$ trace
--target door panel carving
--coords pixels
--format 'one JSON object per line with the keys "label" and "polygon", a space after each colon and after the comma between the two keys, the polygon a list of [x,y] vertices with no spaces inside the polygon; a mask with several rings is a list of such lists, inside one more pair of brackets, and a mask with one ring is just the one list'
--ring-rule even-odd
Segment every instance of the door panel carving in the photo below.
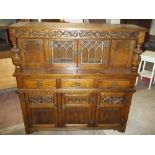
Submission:
{"label": "door panel carving", "polygon": [[63,121],[65,126],[69,125],[70,124],[76,125],[77,124],[83,124],[90,125],[91,121],[91,94],[83,93],[65,93],[67,94],[63,94],[62,107],[63,105]]}
{"label": "door panel carving", "polygon": [[97,105],[96,110],[96,125],[105,124],[121,124],[122,122],[122,115],[124,114],[124,110],[126,105],[128,101],[127,100],[128,98],[126,94],[122,92],[110,93],[102,92],[98,97]]}
{"label": "door panel carving", "polygon": [[57,125],[57,107],[56,98],[56,94],[52,93],[47,93],[49,92],[43,93],[44,92],[33,91],[33,92],[25,94],[25,99],[28,109],[29,120],[30,124],[32,127],[37,125],[44,126],[44,125],[55,126]]}

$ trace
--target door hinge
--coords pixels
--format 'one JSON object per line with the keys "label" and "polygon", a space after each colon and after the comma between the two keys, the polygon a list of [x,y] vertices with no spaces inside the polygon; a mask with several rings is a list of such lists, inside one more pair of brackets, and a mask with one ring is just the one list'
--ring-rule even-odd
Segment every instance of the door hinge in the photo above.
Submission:
{"label": "door hinge", "polygon": [[94,96],[91,97],[91,102],[95,103],[96,99],[96,97]]}
{"label": "door hinge", "polygon": [[127,103],[128,101],[128,96],[125,96],[124,99],[124,103]]}

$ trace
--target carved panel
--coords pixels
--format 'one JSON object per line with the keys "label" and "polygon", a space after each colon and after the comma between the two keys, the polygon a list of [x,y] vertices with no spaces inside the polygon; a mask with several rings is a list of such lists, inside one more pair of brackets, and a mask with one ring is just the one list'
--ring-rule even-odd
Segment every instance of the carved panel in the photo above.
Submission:
{"label": "carved panel", "polygon": [[86,93],[78,93],[70,94],[66,93],[63,98],[63,112],[64,124],[88,124],[91,118],[91,106],[90,101],[91,95]]}
{"label": "carved panel", "polygon": [[88,31],[80,30],[82,31],[72,30],[50,30],[32,29],[19,29],[15,31],[17,37],[32,37],[32,38],[36,37],[45,38],[45,37],[50,38],[82,38],[104,38],[110,39],[108,38],[121,39],[136,39],[138,35],[137,32],[113,32],[95,31]]}
{"label": "carved panel", "polygon": [[53,101],[53,97],[51,96],[31,96],[30,99],[30,103],[33,104],[53,104],[54,102]]}
{"label": "carved panel", "polygon": [[66,100],[66,104],[88,104],[89,102],[89,98],[87,97],[73,96],[75,97],[71,96],[73,97],[68,97],[67,95]]}
{"label": "carved panel", "polygon": [[101,96],[101,104],[123,104],[124,102],[124,96]]}

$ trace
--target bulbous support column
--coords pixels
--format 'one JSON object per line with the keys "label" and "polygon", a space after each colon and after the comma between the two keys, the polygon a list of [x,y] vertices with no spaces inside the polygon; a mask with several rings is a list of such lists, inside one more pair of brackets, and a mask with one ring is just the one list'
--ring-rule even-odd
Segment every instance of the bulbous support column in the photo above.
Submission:
{"label": "bulbous support column", "polygon": [[22,70],[22,65],[21,58],[19,52],[20,50],[18,48],[14,47],[11,49],[12,55],[12,61],[15,66],[15,72],[21,72]]}
{"label": "bulbous support column", "polygon": [[20,54],[20,50],[17,48],[16,41],[15,29],[9,29],[10,39],[12,42],[12,46],[13,46],[11,50],[12,57],[12,61],[15,66],[15,72],[21,72],[22,70],[22,63]]}
{"label": "bulbous support column", "polygon": [[140,61],[141,58],[140,57],[141,53],[143,52],[141,48],[141,44],[138,44],[135,50],[134,51],[132,63],[132,66],[131,71],[133,72],[137,72]]}

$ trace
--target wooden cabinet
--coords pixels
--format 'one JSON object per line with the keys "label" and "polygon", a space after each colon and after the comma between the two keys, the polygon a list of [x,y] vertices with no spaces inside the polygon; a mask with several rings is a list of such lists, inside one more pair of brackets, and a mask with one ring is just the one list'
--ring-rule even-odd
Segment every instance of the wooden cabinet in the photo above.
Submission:
{"label": "wooden cabinet", "polygon": [[51,130],[57,128],[72,128],[111,129],[115,129],[124,132],[126,127],[132,96],[135,91],[134,85],[137,74],[137,68],[140,60],[141,46],[144,40],[146,29],[137,26],[129,25],[83,24],[43,23],[17,23],[19,24],[14,24],[9,27],[10,37],[13,45],[12,52],[12,59],[16,68],[14,74],[17,81],[17,91],[19,95],[24,121],[26,133],[30,133],[34,131],[45,130]]}

